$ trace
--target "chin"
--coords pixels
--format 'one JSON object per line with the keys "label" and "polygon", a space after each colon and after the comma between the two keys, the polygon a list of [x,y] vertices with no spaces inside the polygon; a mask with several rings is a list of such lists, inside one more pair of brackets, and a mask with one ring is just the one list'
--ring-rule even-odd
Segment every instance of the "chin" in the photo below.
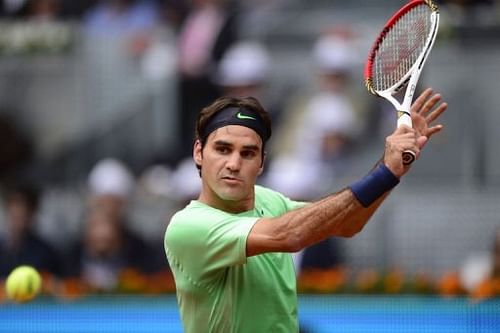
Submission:
{"label": "chin", "polygon": [[230,193],[221,193],[219,196],[222,200],[227,201],[239,201],[245,198],[245,196],[240,194]]}
{"label": "chin", "polygon": [[224,190],[219,192],[218,195],[222,200],[227,201],[239,201],[244,199],[247,197],[246,192],[240,191],[242,190],[236,190],[226,189]]}

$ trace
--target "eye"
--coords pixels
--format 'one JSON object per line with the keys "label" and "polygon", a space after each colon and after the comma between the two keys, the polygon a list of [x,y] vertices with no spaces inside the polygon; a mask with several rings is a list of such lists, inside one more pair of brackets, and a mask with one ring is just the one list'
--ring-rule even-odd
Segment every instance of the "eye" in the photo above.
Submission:
{"label": "eye", "polygon": [[215,150],[219,153],[222,154],[227,154],[231,151],[230,150],[227,146],[216,146]]}
{"label": "eye", "polygon": [[247,159],[251,159],[255,157],[256,156],[256,152],[252,150],[245,150],[240,153],[241,157]]}

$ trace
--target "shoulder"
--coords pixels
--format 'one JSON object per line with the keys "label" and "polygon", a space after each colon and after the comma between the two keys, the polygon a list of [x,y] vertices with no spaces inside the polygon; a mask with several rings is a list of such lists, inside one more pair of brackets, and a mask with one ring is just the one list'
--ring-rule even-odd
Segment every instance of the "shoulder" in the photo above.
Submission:
{"label": "shoulder", "polygon": [[166,240],[170,239],[171,240],[178,238],[184,239],[189,236],[191,238],[201,234],[209,230],[213,225],[230,217],[230,214],[229,214],[196,201],[192,201],[186,207],[173,215],[167,227],[165,237]]}
{"label": "shoulder", "polygon": [[292,200],[281,193],[263,186],[257,185],[255,187],[255,197],[256,205],[259,206],[265,207],[275,215],[275,216],[303,206],[307,203]]}
{"label": "shoulder", "polygon": [[272,198],[282,198],[285,196],[279,192],[276,191],[264,186],[260,185],[255,185],[255,196],[260,199],[263,198],[267,199]]}
{"label": "shoulder", "polygon": [[[164,243],[165,250],[171,264],[182,262],[184,266],[188,266],[197,271],[207,262],[214,260],[225,263],[229,260],[239,263],[245,258],[246,238],[259,217],[246,215],[232,214],[210,207],[199,202],[193,202],[173,216],[165,232]],[[221,261],[220,258],[227,258]]]}
{"label": "shoulder", "polygon": [[184,208],[173,215],[170,221],[169,227],[171,225],[183,224],[184,225],[188,224],[197,223],[201,220],[204,221],[222,218],[226,217],[230,214],[214,208],[197,201],[193,200]]}

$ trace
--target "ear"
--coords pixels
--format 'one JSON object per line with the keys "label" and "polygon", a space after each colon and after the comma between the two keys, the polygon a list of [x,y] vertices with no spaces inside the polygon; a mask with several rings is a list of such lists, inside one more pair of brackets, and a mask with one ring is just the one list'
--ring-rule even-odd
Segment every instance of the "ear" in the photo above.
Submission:
{"label": "ear", "polygon": [[264,166],[266,159],[267,154],[264,150],[264,152],[262,156],[262,162],[259,170],[258,173],[259,177],[263,172],[264,168]]}
{"label": "ear", "polygon": [[201,166],[203,157],[202,152],[202,146],[201,142],[197,139],[198,140],[195,140],[193,148],[193,158],[196,164]]}

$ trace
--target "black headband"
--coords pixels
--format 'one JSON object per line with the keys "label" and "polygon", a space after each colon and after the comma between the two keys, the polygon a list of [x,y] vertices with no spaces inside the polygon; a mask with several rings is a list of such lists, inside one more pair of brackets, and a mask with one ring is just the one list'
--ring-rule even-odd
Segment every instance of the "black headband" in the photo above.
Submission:
{"label": "black headband", "polygon": [[238,125],[247,127],[255,131],[261,138],[264,145],[271,135],[271,130],[266,125],[260,115],[256,112],[250,109],[242,107],[230,107],[220,111],[210,118],[200,135],[201,142],[205,142],[210,133],[219,128],[230,125]]}

